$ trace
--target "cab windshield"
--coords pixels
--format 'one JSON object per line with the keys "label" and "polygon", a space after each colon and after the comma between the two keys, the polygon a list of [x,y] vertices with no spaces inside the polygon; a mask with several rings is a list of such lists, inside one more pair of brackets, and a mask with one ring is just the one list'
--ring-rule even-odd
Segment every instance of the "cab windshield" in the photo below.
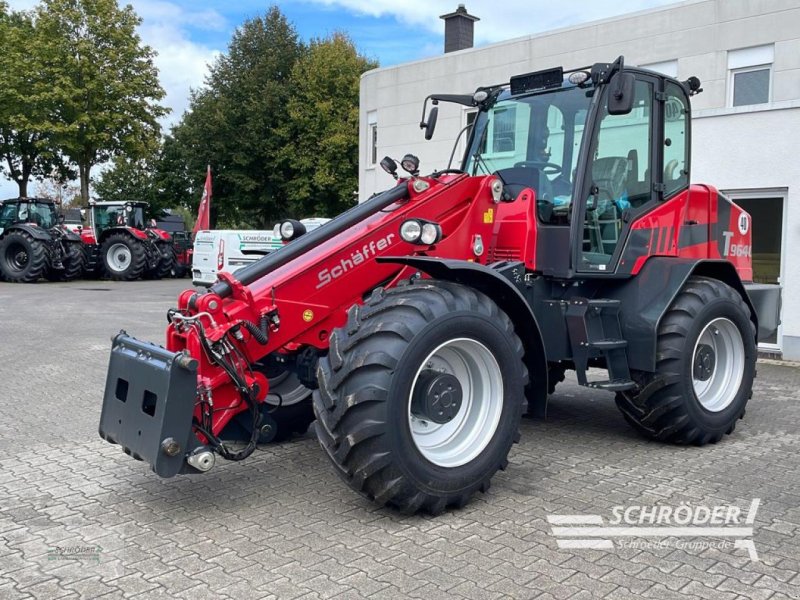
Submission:
{"label": "cab windshield", "polygon": [[504,180],[508,192],[515,196],[524,188],[531,188],[536,192],[538,219],[547,224],[567,224],[575,185],[575,171],[587,115],[593,94],[593,86],[577,87],[565,81],[559,89],[513,97],[505,90],[491,109],[480,112],[476,119],[469,149],[465,159],[465,171],[473,175],[496,173]]}
{"label": "cab windshield", "polygon": [[145,228],[143,207],[129,204],[125,205],[116,205],[96,206],[95,211],[96,225],[101,231],[111,227],[124,226],[143,230]]}
{"label": "cab windshield", "polygon": [[20,202],[17,211],[17,222],[33,223],[45,229],[49,229],[56,226],[58,220],[55,206],[51,203],[37,202]]}

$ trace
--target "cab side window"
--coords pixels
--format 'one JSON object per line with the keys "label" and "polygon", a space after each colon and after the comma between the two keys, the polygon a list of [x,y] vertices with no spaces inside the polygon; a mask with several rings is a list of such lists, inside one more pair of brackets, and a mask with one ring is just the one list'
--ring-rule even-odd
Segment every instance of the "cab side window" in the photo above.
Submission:
{"label": "cab side window", "polygon": [[0,209],[0,228],[6,228],[13,224],[15,219],[16,213],[17,205],[13,204],[9,204],[7,205],[3,205]]}
{"label": "cab side window", "polygon": [[664,138],[663,142],[664,162],[663,182],[665,186],[664,197],[669,197],[682,190],[689,185],[689,148],[687,142],[688,137],[689,117],[688,103],[684,90],[672,82],[667,82],[665,89],[667,97],[664,106]]}
{"label": "cab side window", "polygon": [[621,232],[623,227],[622,214],[627,208],[639,208],[652,198],[652,175],[650,171],[654,85],[648,81],[636,80],[632,112],[624,115],[610,115],[605,105],[601,110],[599,127],[592,142],[592,153],[590,167],[591,193],[587,201],[584,217],[583,240],[581,262],[584,269],[605,271],[615,251],[621,242]]}

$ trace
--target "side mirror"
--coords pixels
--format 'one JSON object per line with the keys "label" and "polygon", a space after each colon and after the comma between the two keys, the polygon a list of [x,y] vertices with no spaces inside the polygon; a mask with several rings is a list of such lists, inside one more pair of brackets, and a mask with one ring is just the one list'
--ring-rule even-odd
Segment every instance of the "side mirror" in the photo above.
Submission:
{"label": "side mirror", "polygon": [[431,140],[436,126],[438,115],[438,106],[433,106],[428,116],[427,121],[425,127],[425,132],[424,136],[426,140]]}
{"label": "side mirror", "polygon": [[617,72],[612,78],[609,83],[608,104],[608,113],[611,115],[625,115],[630,113],[633,107],[635,79],[632,73]]}

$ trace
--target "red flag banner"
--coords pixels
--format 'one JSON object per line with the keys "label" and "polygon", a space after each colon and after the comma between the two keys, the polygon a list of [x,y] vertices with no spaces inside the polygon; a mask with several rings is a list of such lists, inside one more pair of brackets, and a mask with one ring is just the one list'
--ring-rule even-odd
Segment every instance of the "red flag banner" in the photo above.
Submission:
{"label": "red flag banner", "polygon": [[210,205],[212,193],[212,183],[211,168],[209,164],[202,197],[198,211],[198,217],[193,232],[195,234],[199,231],[210,229]]}

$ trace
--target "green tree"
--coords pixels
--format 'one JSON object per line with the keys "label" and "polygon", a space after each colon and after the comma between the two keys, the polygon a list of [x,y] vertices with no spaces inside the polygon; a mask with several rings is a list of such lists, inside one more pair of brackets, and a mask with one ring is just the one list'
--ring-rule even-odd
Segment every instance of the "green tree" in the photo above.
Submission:
{"label": "green tree", "polygon": [[61,178],[66,178],[71,174],[65,168],[53,146],[50,117],[54,109],[52,85],[47,76],[38,38],[39,32],[30,13],[9,11],[4,3],[0,3],[0,161],[0,169],[19,186],[19,196],[28,196],[28,185],[31,178],[41,180],[50,176],[55,169]]}
{"label": "green tree", "polygon": [[197,210],[202,194],[202,188],[205,177],[205,168],[199,169],[195,172],[190,171],[191,160],[187,157],[186,149],[171,135],[167,135],[164,139],[155,166],[154,181],[159,197],[159,204],[173,208],[184,207],[189,210]]}
{"label": "green tree", "polygon": [[103,171],[94,184],[94,193],[98,200],[119,202],[124,201],[144,201],[149,203],[153,206],[159,204],[159,196],[155,181],[154,167],[157,159],[155,155],[134,160],[124,156],[115,157],[107,170]]}
{"label": "green tree", "polygon": [[366,71],[377,67],[377,63],[359,55],[352,41],[344,33],[336,33],[325,39],[313,40],[304,56],[294,65],[291,76],[292,93],[287,104],[288,120],[283,131],[285,142],[282,153],[287,169],[291,174],[292,207],[298,216],[335,216],[356,202],[355,193],[358,187],[358,157],[359,93],[360,77]]}
{"label": "green tree", "polygon": [[189,110],[172,132],[173,139],[167,156],[183,160],[190,185],[191,207],[196,210],[208,163],[212,166],[214,177],[214,200],[212,204],[219,216],[220,225],[248,223],[252,226],[267,226],[286,213],[289,172],[285,171],[280,155],[284,140],[281,134],[287,115],[286,106],[291,93],[290,74],[303,49],[295,30],[277,7],[271,7],[266,14],[246,21],[234,34],[226,54],[220,56],[211,67],[204,87],[192,94]]}
{"label": "green tree", "polygon": [[83,202],[88,202],[92,167],[124,154],[132,159],[144,157],[156,147],[160,129],[157,119],[168,112],[159,102],[164,96],[153,61],[154,51],[142,43],[137,31],[141,21],[130,5],[120,8],[115,0],[43,0],[36,12],[41,52],[46,62],[44,72],[51,82],[53,99],[56,107],[53,117],[54,138],[62,152],[77,166]]}

